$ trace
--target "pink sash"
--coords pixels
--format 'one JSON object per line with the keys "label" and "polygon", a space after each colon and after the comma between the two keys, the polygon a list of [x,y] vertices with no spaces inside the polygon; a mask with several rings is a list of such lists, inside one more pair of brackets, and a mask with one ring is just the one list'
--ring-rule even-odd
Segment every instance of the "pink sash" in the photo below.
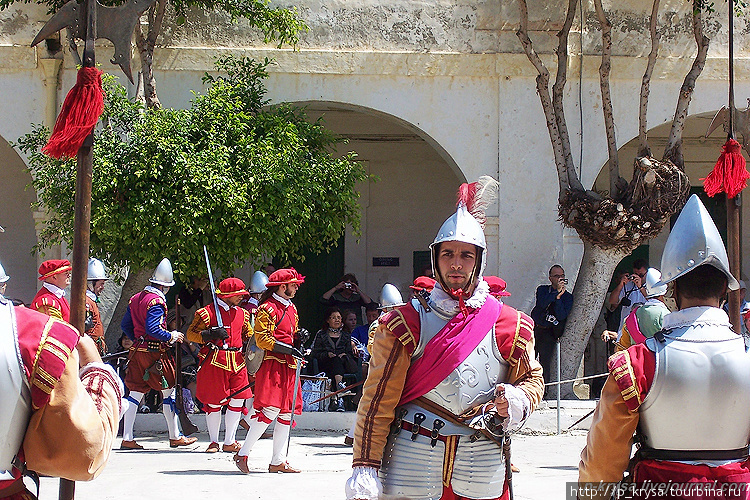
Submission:
{"label": "pink sash", "polygon": [[502,306],[494,297],[488,296],[482,308],[470,310],[467,316],[461,311],[445,325],[427,344],[421,357],[412,363],[407,373],[406,381],[399,405],[409,402],[425,394],[434,388],[465,360],[487,334],[493,330]]}
{"label": "pink sash", "polygon": [[645,342],[646,338],[640,330],[637,319],[636,314],[638,307],[637,305],[626,318],[625,325],[630,336],[633,342],[631,343],[636,344]]}

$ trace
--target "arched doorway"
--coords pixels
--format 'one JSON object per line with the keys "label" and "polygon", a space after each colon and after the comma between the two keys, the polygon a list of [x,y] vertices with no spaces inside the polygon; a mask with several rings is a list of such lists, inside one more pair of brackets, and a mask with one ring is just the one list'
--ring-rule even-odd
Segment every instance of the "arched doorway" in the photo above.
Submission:
{"label": "arched doorway", "polygon": [[397,285],[406,298],[415,275],[428,259],[427,250],[441,224],[455,209],[456,190],[465,179],[451,156],[423,131],[397,118],[372,109],[335,102],[311,101],[294,103],[305,107],[311,120],[322,117],[326,128],[347,139],[347,143],[340,144],[336,153],[341,155],[354,151],[373,179],[357,187],[361,209],[361,227],[358,235],[349,230],[340,244],[327,255],[310,256],[297,268],[309,278],[298,293],[297,303],[302,324],[314,333],[319,326],[323,307],[319,299],[322,294],[336,284],[343,273],[353,273],[358,277],[360,287],[376,302],[383,284],[389,282]]}
{"label": "arched doorway", "polygon": [[37,241],[31,204],[37,200],[33,189],[25,189],[31,180],[23,160],[4,138],[0,137],[0,197],[4,208],[0,213],[0,224],[6,231],[0,234],[0,262],[11,279],[8,284],[6,293],[8,297],[17,298],[29,304],[37,290],[37,259],[32,250]]}
{"label": "arched doorway", "polygon": [[[683,150],[685,170],[690,180],[693,192],[697,192],[702,196],[703,179],[711,172],[720,154],[722,145],[726,142],[726,135],[721,127],[714,131],[710,137],[704,137],[717,111],[710,111],[690,116],[686,119],[683,137]],[[654,157],[661,158],[670,132],[671,120],[648,130],[648,140]],[[637,137],[628,142],[619,149],[621,174],[628,181],[632,178],[633,162],[638,150],[639,142]],[[704,196],[704,200],[722,234],[726,235],[726,221],[723,194],[710,200]],[[669,223],[658,236],[648,242],[648,260],[653,266],[658,267],[670,227]],[[608,190],[609,176],[605,164],[600,171],[594,186],[594,190]],[[741,221],[741,234],[743,247],[747,247],[746,236],[750,233],[743,227],[745,223]],[[742,221],[746,219],[746,209],[743,205],[741,212]],[[743,256],[743,270],[747,262]]]}

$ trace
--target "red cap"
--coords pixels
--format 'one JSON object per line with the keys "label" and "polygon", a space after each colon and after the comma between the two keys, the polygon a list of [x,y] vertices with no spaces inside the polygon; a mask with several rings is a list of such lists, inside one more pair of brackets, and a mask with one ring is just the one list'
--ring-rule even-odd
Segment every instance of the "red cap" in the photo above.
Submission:
{"label": "red cap", "polygon": [[424,290],[430,293],[435,286],[436,280],[430,277],[424,276],[419,276],[414,280],[413,285],[410,285],[410,288],[414,290],[420,291]]}
{"label": "red cap", "polygon": [[65,259],[66,260],[48,260],[43,262],[40,266],[38,271],[40,275],[38,279],[43,280],[54,275],[62,273],[71,270],[72,268],[70,261]]}
{"label": "red cap", "polygon": [[289,284],[294,283],[299,284],[304,283],[305,277],[301,275],[293,268],[278,269],[270,275],[266,287],[270,287],[279,286],[283,284]]}
{"label": "red cap", "polygon": [[217,296],[225,298],[231,297],[239,295],[246,296],[250,295],[246,288],[244,283],[241,279],[234,277],[230,278],[227,278],[220,282],[217,292]]}
{"label": "red cap", "polygon": [[506,282],[502,279],[498,277],[494,276],[484,276],[484,279],[488,284],[490,288],[490,294],[497,297],[510,296],[512,293],[505,291],[506,287]]}

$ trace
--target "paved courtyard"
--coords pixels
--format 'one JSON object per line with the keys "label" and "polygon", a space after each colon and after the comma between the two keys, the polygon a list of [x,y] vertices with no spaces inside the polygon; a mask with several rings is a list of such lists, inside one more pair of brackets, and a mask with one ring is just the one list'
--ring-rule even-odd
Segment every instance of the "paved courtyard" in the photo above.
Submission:
{"label": "paved courtyard", "polygon": [[[343,434],[339,431],[301,430],[293,434],[289,460],[291,464],[303,470],[301,474],[268,474],[267,469],[271,454],[271,439],[261,439],[250,454],[251,474],[244,476],[237,471],[229,453],[203,454],[208,444],[206,432],[198,434],[199,441],[189,448],[169,449],[165,433],[138,433],[138,441],[149,450],[135,452],[115,450],[104,472],[94,482],[76,483],[76,498],[80,500],[138,498],[201,500],[235,497],[245,500],[344,499],[344,482],[350,476],[352,448],[343,444]],[[514,476],[515,500],[563,499],[565,481],[575,481],[580,451],[585,443],[585,430],[575,430],[561,435],[515,435],[513,442],[513,463],[522,470]],[[42,478],[40,500],[55,500],[58,494],[58,479]],[[204,424],[197,415],[195,423]]]}

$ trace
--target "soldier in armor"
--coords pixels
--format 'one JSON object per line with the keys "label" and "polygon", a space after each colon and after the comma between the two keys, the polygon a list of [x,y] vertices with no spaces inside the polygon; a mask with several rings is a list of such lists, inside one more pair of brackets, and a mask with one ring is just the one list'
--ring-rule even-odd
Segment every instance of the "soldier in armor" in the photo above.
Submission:
{"label": "soldier in armor", "polygon": [[99,259],[91,258],[88,263],[87,284],[85,303],[86,307],[85,334],[91,337],[95,343],[101,356],[106,355],[106,345],[103,326],[98,306],[98,298],[104,289],[105,283],[109,278],[106,274],[103,263]]}
{"label": "soldier in armor", "polygon": [[199,352],[200,366],[197,373],[197,397],[204,405],[209,436],[211,440],[206,452],[214,453],[219,451],[219,436],[222,406],[227,406],[225,417],[225,438],[222,450],[226,452],[237,453],[241,447],[235,439],[237,428],[243,413],[245,400],[252,397],[252,392],[249,386],[243,351],[243,345],[251,334],[249,313],[238,305],[248,294],[242,281],[238,278],[227,278],[220,283],[216,294],[222,320],[223,328],[219,328],[214,303],[198,310],[187,332],[187,339],[192,342],[203,344]]}
{"label": "soldier in armor", "polygon": [[42,286],[35,296],[30,308],[69,323],[70,312],[70,308],[65,295],[65,290],[70,284],[71,271],[72,267],[70,261],[66,260],[47,260],[40,265],[39,270],[39,280],[43,281]]}
{"label": "soldier in armor", "polygon": [[[268,277],[263,271],[255,271],[251,279],[248,289],[249,296],[239,305],[249,312],[250,324],[251,331],[253,329],[255,321],[255,315],[257,311],[261,295],[266,291],[266,285],[268,282]],[[256,345],[252,336],[245,347],[246,364],[248,375],[248,381],[254,382],[256,373],[264,356],[264,351]],[[239,425],[244,429],[249,431],[253,400],[251,395],[245,402],[246,409]],[[271,434],[267,431],[261,438],[270,438]]]}
{"label": "soldier in armor", "polygon": [[7,284],[10,278],[5,271],[2,265],[0,263],[0,298],[4,298],[6,292]]}
{"label": "soldier in armor", "polygon": [[668,285],[661,282],[661,274],[656,268],[649,268],[646,274],[644,286],[645,303],[635,305],[621,326],[622,334],[617,346],[618,351],[626,349],[631,345],[643,342],[662,329],[664,316],[670,312],[665,302]]}
{"label": "soldier in armor", "polygon": [[29,469],[41,474],[79,481],[91,480],[100,474],[107,462],[117,431],[123,390],[121,381],[110,366],[103,363],[92,340],[79,334],[72,326],[27,308],[13,306],[10,300],[0,297],[0,409],[0,498],[11,500],[32,500],[37,498],[25,488],[22,476]]}
{"label": "soldier in armor", "polygon": [[[608,362],[610,374],[604,386],[582,454],[579,469],[579,483],[617,482],[623,479],[623,472],[630,471],[628,480],[638,484],[647,481],[665,483],[710,483],[717,491],[724,483],[750,483],[750,462],[747,455],[750,439],[750,357],[740,336],[733,332],[727,315],[719,306],[727,289],[738,290],[739,284],[730,272],[725,248],[715,225],[697,196],[693,195],[684,207],[667,240],[661,262],[662,280],[657,286],[670,283],[679,310],[664,316],[662,329],[651,338],[613,355]],[[724,495],[719,498],[748,499],[750,495],[748,488],[737,488],[737,495]],[[698,498],[684,489],[671,491],[669,498]],[[640,443],[631,461],[632,442]]]}
{"label": "soldier in armor", "polygon": [[[292,301],[300,284],[304,282],[304,277],[292,268],[275,270],[270,276],[255,316],[254,333],[256,345],[265,351],[264,358],[255,376],[255,396],[253,404],[254,412],[246,438],[240,451],[234,457],[234,461],[239,470],[247,475],[250,471],[248,465],[248,456],[253,446],[272,422],[276,420],[273,433],[273,455],[268,468],[268,472],[297,473],[301,471],[290,466],[286,460],[286,451],[292,418],[292,412],[302,414],[302,392],[296,376],[297,365],[304,356],[295,345],[298,340],[298,316],[296,308]],[[294,402],[295,380],[297,397]]]}
{"label": "soldier in armor", "polygon": [[487,248],[482,224],[484,217],[483,207],[491,203],[491,197],[482,194],[496,192],[498,182],[484,176],[479,182],[460,186],[458,210],[444,222],[430,248],[437,283],[424,304],[416,298],[380,317],[371,345],[370,369],[358,410],[353,453],[353,474],[346,484],[346,499],[507,499],[510,495],[510,461],[507,435],[524,423],[541,399],[543,388],[542,369],[534,359],[533,323],[529,317],[492,297],[483,276]]}
{"label": "soldier in armor", "polygon": [[151,389],[162,392],[162,411],[166,420],[169,432],[169,443],[172,448],[193,444],[198,438],[183,436],[179,429],[178,417],[175,411],[174,389],[175,383],[175,362],[169,347],[176,342],[183,342],[184,335],[178,331],[167,331],[166,326],[167,307],[164,295],[174,283],[172,267],[170,261],[164,257],[149,280],[151,284],[131,298],[121,325],[122,330],[134,343],[130,350],[125,382],[130,392],[126,399],[128,405],[124,412],[124,425],[121,449],[139,450],[144,448],[134,440],[133,431],[137,410],[144,395]]}

